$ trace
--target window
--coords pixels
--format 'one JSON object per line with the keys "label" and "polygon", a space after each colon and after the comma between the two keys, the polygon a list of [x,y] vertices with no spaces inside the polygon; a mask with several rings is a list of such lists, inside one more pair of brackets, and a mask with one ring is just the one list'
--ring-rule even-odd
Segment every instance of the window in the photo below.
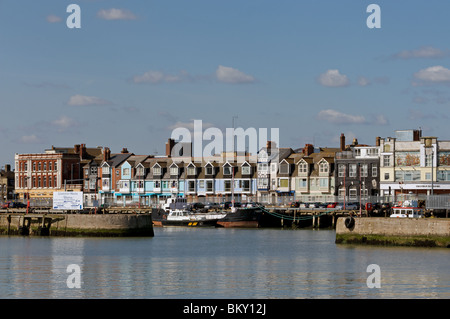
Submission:
{"label": "window", "polygon": [[268,171],[268,164],[266,163],[258,163],[258,171],[260,172],[267,173]]}
{"label": "window", "polygon": [[38,186],[36,187],[40,188],[41,186],[41,176],[38,176]]}
{"label": "window", "polygon": [[189,165],[187,169],[187,174],[192,176],[196,174],[196,167],[193,165]]}
{"label": "window", "polygon": [[97,167],[95,166],[90,168],[91,174],[92,175],[97,175]]}
{"label": "window", "polygon": [[390,176],[389,177],[389,173],[385,173],[384,178],[385,180],[389,180]]}
{"label": "window", "polygon": [[195,191],[195,181],[188,181],[188,191],[193,192]]}
{"label": "window", "polygon": [[340,187],[338,191],[338,195],[340,200],[344,199],[346,195],[346,190],[344,186],[340,186]]}
{"label": "window", "polygon": [[157,176],[161,175],[161,167],[157,166],[154,166],[153,169],[153,175],[157,175]]}
{"label": "window", "polygon": [[35,171],[36,171],[36,162],[33,162],[32,166],[32,170]]}
{"label": "window", "polygon": [[116,176],[119,176],[120,175],[120,171],[118,168],[116,171]]}
{"label": "window", "polygon": [[319,172],[323,174],[324,173],[328,173],[328,163],[324,162],[323,162],[319,164]]}
{"label": "window", "polygon": [[307,186],[307,179],[305,178],[301,179],[299,179],[298,182],[298,186],[301,188],[306,188]]}
{"label": "window", "polygon": [[170,175],[174,176],[178,175],[178,167],[174,166],[171,166],[170,169]]}
{"label": "window", "polygon": [[43,162],[43,170],[46,171],[47,169],[47,162]]}
{"label": "window", "polygon": [[109,183],[109,178],[104,178],[102,181],[102,185],[103,189],[109,189],[110,181]]}
{"label": "window", "polygon": [[229,180],[225,180],[224,183],[224,189],[226,192],[231,191],[231,181]]}
{"label": "window", "polygon": [[300,163],[298,168],[298,172],[301,173],[308,173],[308,164],[306,163]]}
{"label": "window", "polygon": [[85,168],[84,171],[84,175],[87,176],[88,176],[89,172],[89,168]]}
{"label": "window", "polygon": [[144,176],[144,168],[142,167],[138,167],[136,170],[136,175],[139,176]]}
{"label": "window", "polygon": [[123,171],[123,175],[130,175],[130,168],[124,168]]}
{"label": "window", "polygon": [[361,177],[368,177],[368,164],[362,164],[361,167]]}
{"label": "window", "polygon": [[41,162],[38,162],[38,171],[41,171]]}
{"label": "window", "polygon": [[231,170],[231,166],[228,164],[224,166],[223,169],[223,174],[226,175],[231,175],[232,171]]}
{"label": "window", "polygon": [[289,172],[289,164],[285,163],[281,164],[280,165],[280,174],[288,174]]}
{"label": "window", "polygon": [[154,181],[154,188],[158,188],[157,189],[161,188],[161,182],[159,181]]}
{"label": "window", "polygon": [[383,165],[386,166],[390,166],[390,156],[388,155],[384,155],[383,158]]}
{"label": "window", "polygon": [[248,165],[244,165],[243,167],[242,165],[242,174],[247,175],[249,175],[251,171],[250,168],[252,168]]}
{"label": "window", "polygon": [[48,187],[50,188],[54,187],[52,185],[52,176],[50,176],[52,175],[48,176]]}
{"label": "window", "polygon": [[434,164],[432,162],[433,158],[433,154],[425,154],[425,166],[430,167]]}
{"label": "window", "polygon": [[328,188],[328,178],[320,178],[320,185],[318,185],[322,188]]}
{"label": "window", "polygon": [[103,166],[102,169],[102,173],[105,174],[109,174],[110,173],[109,166]]}
{"label": "window", "polygon": [[212,165],[207,165],[206,168],[206,174],[209,175],[213,175],[213,169]]}
{"label": "window", "polygon": [[47,186],[47,177],[45,176],[43,176],[43,187],[46,188]]}
{"label": "window", "polygon": [[248,180],[242,180],[242,185],[241,183],[242,190],[246,192],[250,191],[250,181]]}
{"label": "window", "polygon": [[357,191],[356,186],[351,186],[349,190],[349,199],[352,200],[356,200],[357,198]]}
{"label": "window", "polygon": [[203,189],[205,186],[205,181],[204,180],[200,180],[199,183],[199,188]]}
{"label": "window", "polygon": [[[287,179],[279,179],[279,187],[284,188],[290,187],[289,186],[289,180]],[[281,166],[280,167],[281,169]]]}
{"label": "window", "polygon": [[425,179],[427,180],[431,180],[431,173],[429,172],[427,173],[425,173]]}
{"label": "window", "polygon": [[54,162],[54,171],[57,171],[57,162]]}
{"label": "window", "polygon": [[357,165],[355,164],[350,164],[349,175],[349,177],[356,177],[357,175]]}
{"label": "window", "polygon": [[213,181],[209,180],[207,181],[206,182],[206,191],[208,192],[212,192],[213,190]]}
{"label": "window", "polygon": [[267,188],[268,186],[268,179],[266,178],[260,178],[257,180],[258,186],[258,188]]}
{"label": "window", "polygon": [[377,177],[377,165],[373,164],[372,167],[372,177]]}
{"label": "window", "polygon": [[95,178],[91,178],[89,181],[89,189],[94,190],[96,189],[96,180]]}
{"label": "window", "polygon": [[338,176],[341,177],[345,177],[346,175],[346,165],[344,164],[339,164],[338,172]]}

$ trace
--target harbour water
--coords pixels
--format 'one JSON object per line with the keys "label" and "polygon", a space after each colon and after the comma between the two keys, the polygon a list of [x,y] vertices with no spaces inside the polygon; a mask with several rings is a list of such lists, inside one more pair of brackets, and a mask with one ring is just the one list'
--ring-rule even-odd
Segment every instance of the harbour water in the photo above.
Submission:
{"label": "harbour water", "polygon": [[[450,250],[443,248],[418,248],[335,245],[335,230],[230,229],[224,228],[155,228],[155,238],[87,238],[65,237],[0,237],[0,298],[14,299],[25,298],[131,298],[185,299],[206,298],[211,299],[244,298],[259,299],[330,298],[334,299],[349,298],[450,298]],[[366,281],[371,274],[366,268],[373,263],[380,267],[380,288],[369,288]],[[72,273],[67,271],[68,265],[78,265],[80,269],[80,288],[69,288],[66,282]]]}

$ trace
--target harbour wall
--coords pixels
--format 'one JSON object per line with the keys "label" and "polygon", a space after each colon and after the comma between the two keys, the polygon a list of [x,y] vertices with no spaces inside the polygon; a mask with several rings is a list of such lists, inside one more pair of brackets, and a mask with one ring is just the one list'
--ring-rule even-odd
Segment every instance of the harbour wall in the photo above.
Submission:
{"label": "harbour wall", "polygon": [[132,236],[154,236],[152,218],[152,214],[100,214],[96,215],[84,214],[2,214],[0,217],[0,235],[63,236],[84,236],[107,237]]}
{"label": "harbour wall", "polygon": [[450,248],[450,219],[438,218],[372,218],[353,218],[354,223],[345,222],[348,217],[338,218],[336,225],[336,244],[345,243],[349,244],[353,243],[362,244],[387,245],[406,246],[437,247],[445,247]]}

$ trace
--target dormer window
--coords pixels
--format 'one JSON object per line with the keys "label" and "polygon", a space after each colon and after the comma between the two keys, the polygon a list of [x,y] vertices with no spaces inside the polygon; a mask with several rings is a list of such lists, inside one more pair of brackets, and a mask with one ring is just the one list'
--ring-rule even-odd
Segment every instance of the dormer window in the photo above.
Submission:
{"label": "dormer window", "polygon": [[228,163],[226,163],[223,167],[223,174],[226,175],[230,175],[232,174],[231,165]]}
{"label": "dormer window", "polygon": [[144,174],[144,167],[140,166],[141,167],[137,167],[136,171],[136,175],[139,176],[143,176]]}
{"label": "dormer window", "polygon": [[105,165],[102,167],[102,174],[108,174],[110,173],[110,169],[109,166]]}
{"label": "dormer window", "polygon": [[161,174],[161,168],[157,163],[154,167],[153,165],[152,171],[153,169],[153,175],[160,176]]}
{"label": "dormer window", "polygon": [[280,174],[289,174],[289,164],[287,162],[284,162],[280,163],[280,165],[279,170]]}
{"label": "dormer window", "polygon": [[190,163],[187,168],[187,174],[191,176],[195,175],[196,173],[196,168],[194,164]]}
{"label": "dormer window", "polygon": [[251,167],[248,163],[244,163],[241,168],[242,170],[242,174],[245,175],[250,175],[251,173]]}
{"label": "dormer window", "polygon": [[174,164],[170,166],[170,175],[173,176],[177,176],[178,174],[178,167]]}
{"label": "dormer window", "polygon": [[319,172],[322,173],[328,173],[329,171],[329,166],[327,162],[321,162],[319,165]]}
{"label": "dormer window", "polygon": [[298,168],[298,172],[301,173],[307,173],[308,171],[308,164],[303,162],[304,163],[299,163]]}
{"label": "dormer window", "polygon": [[206,175],[213,175],[213,167],[209,162],[205,167],[205,171]]}

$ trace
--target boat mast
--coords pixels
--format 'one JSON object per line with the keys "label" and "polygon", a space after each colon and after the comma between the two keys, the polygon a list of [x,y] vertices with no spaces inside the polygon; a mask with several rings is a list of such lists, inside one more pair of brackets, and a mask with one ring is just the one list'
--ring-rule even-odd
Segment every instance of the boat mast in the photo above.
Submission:
{"label": "boat mast", "polygon": [[234,162],[236,161],[235,144],[235,138],[234,140],[235,134],[235,117],[237,120],[238,116],[236,115],[232,117],[233,133],[233,137],[232,135],[233,141],[233,151],[232,149],[233,155],[233,165],[231,165],[232,173],[232,183],[231,187],[232,195],[232,201],[231,199],[232,204],[231,208],[233,212],[234,210],[235,202],[234,197],[234,189],[235,185],[234,180]]}

